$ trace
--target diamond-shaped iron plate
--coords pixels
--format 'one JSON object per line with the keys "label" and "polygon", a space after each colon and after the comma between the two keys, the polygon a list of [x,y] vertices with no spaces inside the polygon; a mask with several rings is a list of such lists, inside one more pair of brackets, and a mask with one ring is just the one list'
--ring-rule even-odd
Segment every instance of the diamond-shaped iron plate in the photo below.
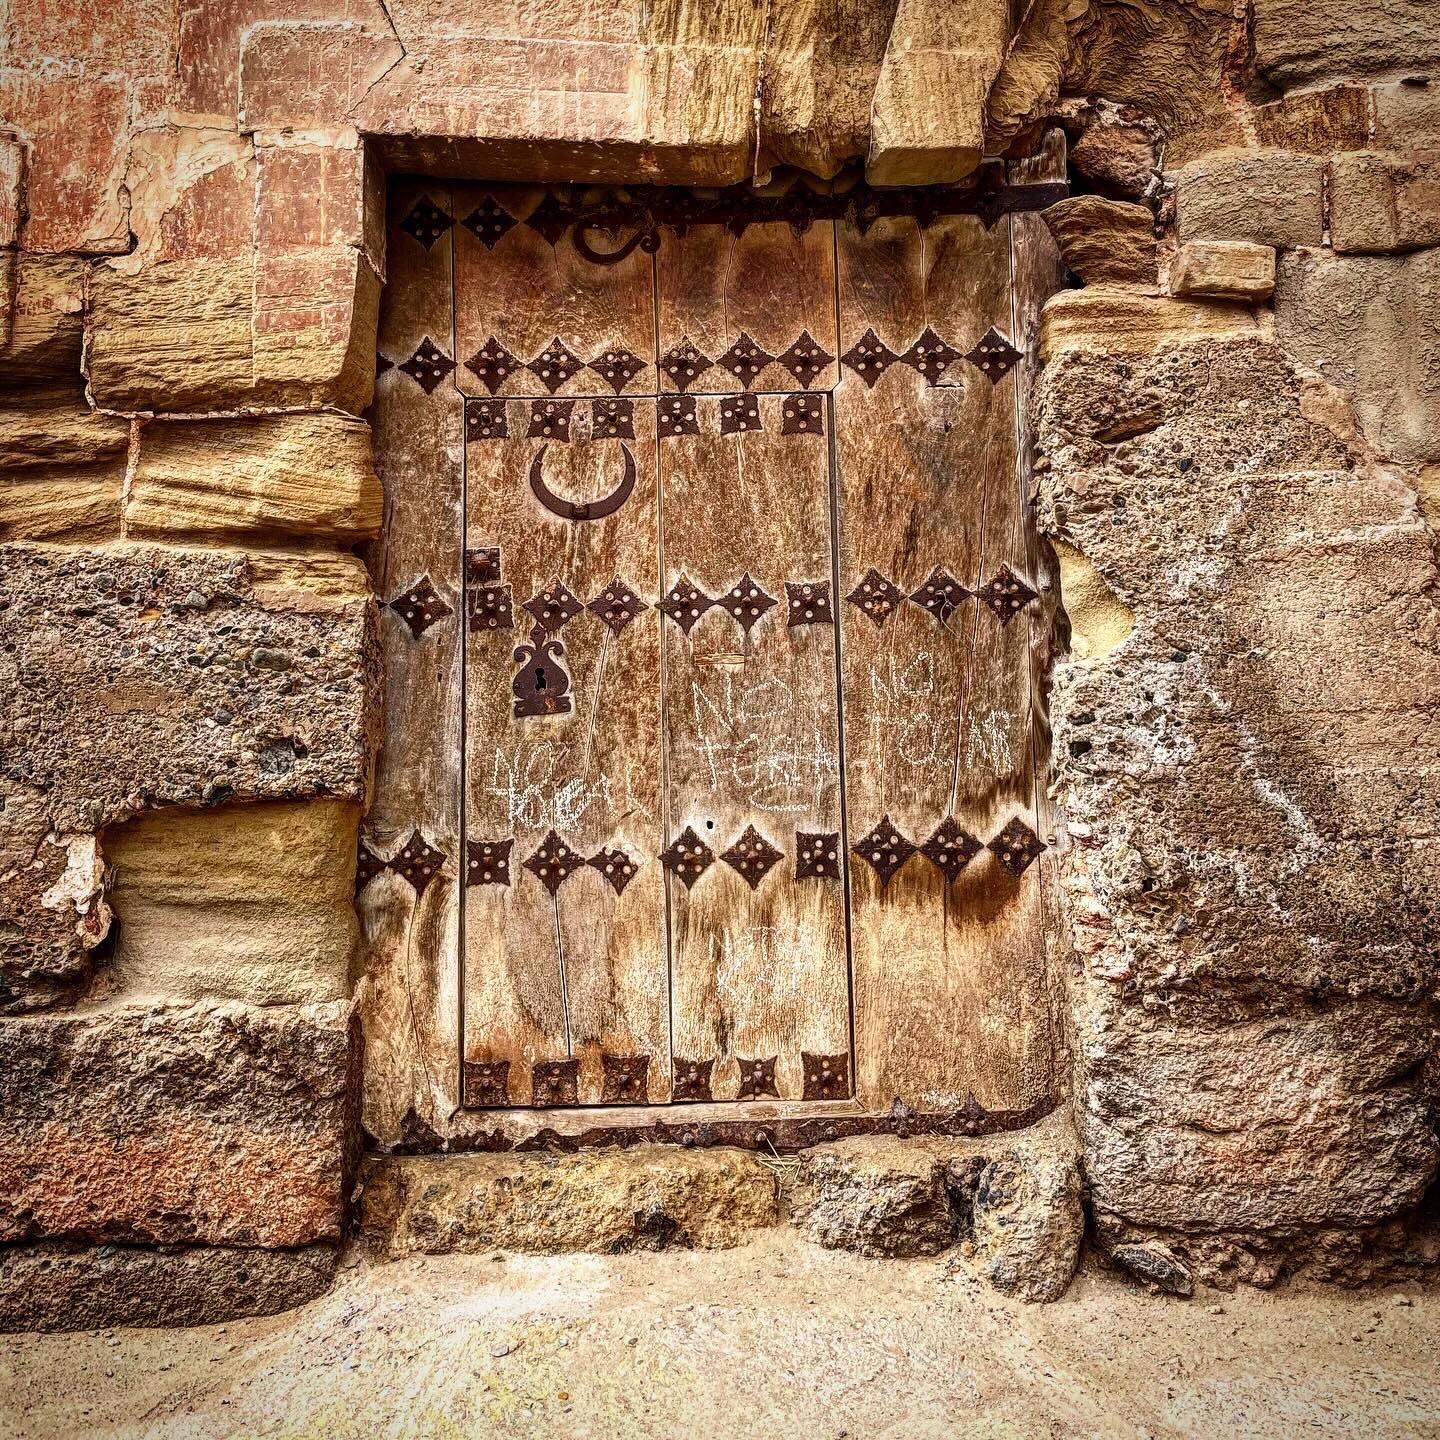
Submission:
{"label": "diamond-shaped iron plate", "polygon": [[871,567],[845,598],[859,609],[878,627],[882,626],[904,598],[902,592],[887,578]]}
{"label": "diamond-shaped iron plate", "polygon": [[785,585],[788,608],[787,625],[791,628],[813,624],[831,624],[834,620],[829,581],[790,582]]}
{"label": "diamond-shaped iron plate", "polygon": [[636,375],[646,368],[646,362],[625,348],[616,346],[607,348],[589,362],[589,368],[601,377],[619,395]]}
{"label": "diamond-shaped iron plate", "polygon": [[988,847],[1011,873],[1017,876],[1022,875],[1047,847],[1027,824],[1018,817],[1013,817],[994,838],[988,842]]}
{"label": "diamond-shaped iron plate", "polygon": [[713,362],[686,337],[676,346],[662,356],[659,367],[678,391],[684,392],[697,382],[703,373],[712,367]]}
{"label": "diamond-shaped iron plate", "polygon": [[774,358],[744,332],[716,363],[733,376],[747,389],[753,388],[765,368]]}
{"label": "diamond-shaped iron plate", "polygon": [[1008,565],[1002,565],[996,575],[977,592],[978,598],[996,614],[1002,624],[1006,625],[1028,605],[1037,598],[1037,592],[1013,572]]}
{"label": "diamond-shaped iron plate", "polygon": [[763,430],[758,399],[754,394],[743,393],[723,396],[719,402],[720,414],[720,430],[722,434]]}
{"label": "diamond-shaped iron plate", "polygon": [[764,1058],[738,1058],[740,1077],[736,1099],[743,1100],[780,1096],[775,1081],[776,1057]]}
{"label": "diamond-shaped iron plate", "polygon": [[466,367],[483,383],[492,395],[497,393],[511,374],[519,368],[520,361],[493,336],[488,339],[484,346],[465,362]]}
{"label": "diamond-shaped iron plate", "polygon": [[539,439],[569,443],[571,436],[571,421],[575,400],[536,400],[532,402],[529,424],[526,438]]}
{"label": "diamond-shaped iron plate", "polygon": [[555,394],[584,366],[584,362],[556,336],[542,352],[525,366],[533,373],[550,394]]}
{"label": "diamond-shaped iron plate", "polygon": [[426,843],[417,827],[400,851],[390,862],[390,868],[409,882],[419,898],[438,873],[447,857],[443,852]]}
{"label": "diamond-shaped iron plate", "polygon": [[756,889],[765,876],[783,858],[783,853],[775,847],[750,824],[736,842],[719,856],[743,877],[752,890]]}
{"label": "diamond-shaped iron plate", "polygon": [[887,368],[899,358],[876,334],[873,329],[869,329],[841,358],[842,363],[854,372],[869,388],[873,387]]}
{"label": "diamond-shaped iron plate", "polygon": [[994,384],[1007,374],[1022,357],[1009,341],[992,326],[964,358],[978,368]]}
{"label": "diamond-shaped iron plate", "polygon": [[931,614],[943,625],[971,593],[940,566],[936,566],[926,581],[908,597]]}
{"label": "diamond-shaped iron plate", "polygon": [[381,353],[377,352],[375,368],[375,374],[377,379],[391,369],[395,368],[395,362]]}
{"label": "diamond-shaped iron plate", "polygon": [[463,1068],[464,1102],[467,1107],[501,1106],[509,1104],[508,1082],[511,1061],[506,1060],[476,1062],[466,1061]]}
{"label": "diamond-shaped iron plate", "polygon": [[921,853],[939,869],[948,881],[953,881],[974,856],[983,848],[980,841],[957,824],[956,820],[947,817],[920,848]]}
{"label": "diamond-shaped iron plate", "polygon": [[422,196],[400,223],[400,228],[421,244],[427,251],[450,229],[454,222],[452,217],[427,195]]}
{"label": "diamond-shaped iron plate", "polygon": [[650,1057],[645,1055],[633,1056],[602,1055],[602,1104],[642,1103],[647,1097]]}
{"label": "diamond-shaped iron plate", "polygon": [[638,865],[624,850],[617,848],[606,848],[598,852],[585,862],[592,868],[598,871],[613,888],[617,896],[622,894],[627,886],[638,872]]}
{"label": "diamond-shaped iron plate", "polygon": [[483,633],[512,629],[514,624],[512,592],[509,585],[493,584],[467,587],[466,596],[469,629],[471,633]]}
{"label": "diamond-shaped iron plate", "polygon": [[679,1101],[702,1102],[713,1099],[711,1084],[714,1059],[692,1060],[676,1057],[673,1063],[672,1100]]}
{"label": "diamond-shaped iron plate", "polygon": [[680,626],[682,632],[688,635],[705,611],[716,603],[702,592],[682,573],[677,579],[670,591],[659,603],[657,608]]}
{"label": "diamond-shaped iron plate", "polygon": [[552,246],[556,245],[571,223],[572,218],[567,208],[552,190],[547,190],[538,205],[525,220],[525,224],[538,232]]}
{"label": "diamond-shaped iron plate", "polygon": [[568,1059],[536,1062],[532,1070],[532,1100],[534,1105],[542,1107],[573,1106],[578,1103],[578,1059]]}
{"label": "diamond-shaped iron plate", "polygon": [[548,585],[522,605],[548,634],[556,634],[571,620],[581,613],[583,605],[564,583],[557,579],[553,579]]}
{"label": "diamond-shaped iron plate", "polygon": [[696,400],[690,395],[661,396],[657,403],[657,430],[661,439],[700,433]]}
{"label": "diamond-shaped iron plate", "polygon": [[837,1100],[849,1098],[849,1054],[820,1055],[802,1051],[803,1098],[807,1100]]}
{"label": "diamond-shaped iron plate", "polygon": [[626,398],[598,399],[591,402],[592,425],[592,438],[597,440],[612,439],[631,440],[635,439],[634,424],[634,401]]}
{"label": "diamond-shaped iron plate", "polygon": [[402,619],[416,640],[430,627],[453,613],[452,607],[436,592],[428,575],[422,575],[410,588],[388,602],[388,607]]}
{"label": "diamond-shaped iron plate", "polygon": [[882,888],[887,887],[894,874],[915,852],[916,848],[895,828],[887,814],[868,834],[852,847],[853,853],[870,865],[880,880]]}
{"label": "diamond-shaped iron plate", "polygon": [[840,878],[840,836],[838,832],[796,832],[796,851],[795,878]]}
{"label": "diamond-shaped iron plate", "polygon": [[682,833],[659,857],[664,867],[682,881],[689,890],[714,861],[715,856],[708,846],[695,833],[692,827],[687,826]]}
{"label": "diamond-shaped iron plate", "polygon": [[508,438],[507,403],[503,400],[487,400],[475,398],[467,398],[464,406],[466,441],[498,440]]}
{"label": "diamond-shaped iron plate", "polygon": [[760,618],[778,603],[775,598],[766,593],[752,578],[747,571],[736,584],[723,596],[717,599],[714,603],[731,614],[747,635]]}
{"label": "diamond-shaped iron plate", "polygon": [[649,607],[627,584],[617,576],[598,594],[585,607],[606,624],[613,634],[617,635],[642,612]]}
{"label": "diamond-shaped iron plate", "polygon": [[778,362],[803,388],[808,389],[823,372],[833,358],[810,334],[807,329],[788,349],[776,358]]}
{"label": "diamond-shaped iron plate", "polygon": [[555,831],[551,830],[546,835],[539,848],[523,862],[524,867],[533,872],[553,897],[568,877],[585,863],[585,859],[572,849]]}
{"label": "diamond-shaped iron plate", "polygon": [[432,393],[454,369],[454,362],[426,335],[411,356],[397,367],[416,382],[427,395]]}
{"label": "diamond-shaped iron plate", "polygon": [[361,840],[358,845],[355,889],[357,896],[377,876],[389,868],[389,862],[380,858]]}
{"label": "diamond-shaped iron plate", "polygon": [[960,357],[960,352],[943,340],[932,328],[927,326],[925,330],[904,355],[900,358],[922,375],[931,386],[939,384],[951,364]]}
{"label": "diamond-shaped iron plate", "polygon": [[516,220],[498,204],[488,193],[461,223],[490,250],[517,224]]}
{"label": "diamond-shaped iron plate", "polygon": [[807,434],[824,435],[823,409],[824,401],[820,395],[786,395],[782,401],[782,435]]}
{"label": "diamond-shaped iron plate", "polygon": [[513,839],[495,840],[467,840],[467,865],[466,886],[493,884],[508,886],[512,883],[510,863]]}

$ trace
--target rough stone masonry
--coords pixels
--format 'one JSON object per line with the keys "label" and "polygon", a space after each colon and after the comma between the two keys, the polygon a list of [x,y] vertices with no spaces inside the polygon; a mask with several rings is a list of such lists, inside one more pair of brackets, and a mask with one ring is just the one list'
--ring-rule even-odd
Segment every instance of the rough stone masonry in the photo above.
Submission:
{"label": "rough stone masonry", "polygon": [[[1036,0],[931,0],[585,6],[157,0],[122,7],[16,0],[0,37],[0,1323],[179,1322],[297,1303],[325,1284],[346,1225],[362,1138],[356,1102],[368,981],[352,964],[354,844],[381,735],[375,599],[356,552],[385,522],[369,437],[386,171],[702,186],[862,168],[875,184],[946,184],[1063,132],[1073,193],[1048,219],[1075,286],[1046,305],[1032,405],[1038,514],[1058,558],[1064,615],[1050,682],[1073,1070],[1066,1146],[941,1156],[850,1141],[806,1157],[792,1206],[817,1240],[879,1251],[970,1240],[995,1282],[1045,1299],[1063,1289],[1077,1248],[1081,1174],[1096,1251],[1163,1290],[1303,1274],[1349,1282],[1434,1266],[1439,740],[1435,528],[1440,506],[1440,17],[1428,0]],[[616,1195],[671,1196],[674,1156],[565,1180],[617,1244],[706,1243],[717,1222],[639,1227],[616,1213]],[[407,1219],[385,1244],[451,1223],[410,1177],[388,1170],[376,1194]],[[759,1224],[780,1214],[765,1177],[719,1162],[700,1195],[742,1195]],[[453,1182],[488,1217],[491,1173]],[[544,1215],[526,1233],[575,1235],[574,1216]]]}

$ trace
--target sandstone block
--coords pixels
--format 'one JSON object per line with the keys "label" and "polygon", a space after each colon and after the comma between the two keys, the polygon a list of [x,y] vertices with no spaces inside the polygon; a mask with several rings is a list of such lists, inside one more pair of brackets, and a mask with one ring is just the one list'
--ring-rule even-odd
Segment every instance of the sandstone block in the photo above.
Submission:
{"label": "sandstone block", "polygon": [[418,1157],[376,1157],[365,1163],[361,1226],[372,1251],[388,1260],[418,1253],[476,1253],[499,1248],[531,1253],[626,1252],[672,1248],[726,1248],[743,1243],[750,1232],[779,1222],[775,1174],[748,1152],[644,1145],[626,1149],[589,1150],[562,1156],[540,1153]]}
{"label": "sandstone block", "polygon": [[1323,156],[1339,151],[1362,149],[1368,144],[1370,116],[1369,89],[1365,85],[1339,84],[1324,89],[1288,95],[1273,103],[1255,107],[1251,115],[1257,142],[1266,148]]}
{"label": "sandstone block", "polygon": [[1338,253],[1380,253],[1410,250],[1440,244],[1440,154],[1402,157],[1363,151],[1334,156],[1330,168],[1331,244]]}
{"label": "sandstone block", "polygon": [[1088,284],[1134,285],[1155,287],[1157,272],[1153,217],[1147,207],[1088,195],[1068,198],[1042,212],[1042,218],[1055,240],[1066,266]]}
{"label": "sandstone block", "polygon": [[1241,300],[1252,304],[1261,302],[1274,293],[1276,254],[1272,247],[1241,241],[1193,241],[1180,247],[1173,264],[1170,281],[1172,292],[1179,296]]}
{"label": "sandstone block", "polygon": [[877,79],[871,114],[870,149],[866,164],[867,179],[875,185],[911,185],[956,182],[978,166],[984,150],[985,101],[1003,60],[1009,36],[1009,9],[997,0],[900,0]]}
{"label": "sandstone block", "polygon": [[1158,128],[1141,113],[1102,102],[1086,102],[1073,119],[1067,118],[1064,123],[1069,138],[1068,163],[1102,195],[1137,203],[1145,198],[1156,181]]}
{"label": "sandstone block", "polygon": [[295,1249],[205,1246],[156,1248],[108,1244],[97,1246],[42,1242],[0,1248],[0,1332],[86,1330],[112,1326],[167,1327],[218,1324],[240,1317],[272,1314],[316,1299],[332,1285],[339,1254],[334,1245],[318,1244]]}
{"label": "sandstone block", "polygon": [[1370,91],[1374,115],[1373,141],[1368,135],[1350,146],[1335,146],[1334,149],[1364,149],[1369,142],[1376,148],[1402,154],[1413,151],[1430,152],[1440,150],[1440,84],[1421,76],[1374,87]]}
{"label": "sandstone block", "polygon": [[1405,462],[1432,463],[1440,459],[1440,343],[1436,343],[1440,311],[1440,249],[1399,256],[1349,257],[1309,251],[1283,256],[1278,266],[1275,312],[1276,336],[1301,362],[1318,370],[1351,396],[1365,434],[1383,454]]}
{"label": "sandstone block", "polygon": [[262,1005],[324,1002],[347,997],[356,926],[353,899],[359,807],[347,801],[321,800],[224,806],[212,811],[164,810],[105,831],[101,848],[113,877],[108,901],[121,924],[110,968],[111,986],[130,1004],[140,997],[164,1000],[236,999]]}
{"label": "sandstone block", "polygon": [[245,130],[310,130],[344,125],[370,89],[403,57],[403,49],[393,32],[347,21],[286,21],[254,23],[240,38],[239,75],[239,123]]}
{"label": "sandstone block", "polygon": [[384,175],[379,166],[368,162],[362,144],[266,145],[257,150],[258,174],[254,236],[259,250],[268,253],[321,250],[331,247],[362,248],[377,276],[384,274]]}
{"label": "sandstone block", "polygon": [[156,421],[144,427],[126,507],[126,523],[130,534],[198,533],[220,535],[282,535],[315,536],[346,544],[378,535],[383,515],[383,498],[374,467],[369,424],[326,413],[220,421]]}
{"label": "sandstone block", "polygon": [[83,333],[85,262],[76,258],[24,254],[10,257],[5,324],[0,336],[0,391],[79,382]]}
{"label": "sandstone block", "polygon": [[1185,301],[1146,293],[1129,287],[1098,285],[1075,291],[1060,291],[1045,302],[1041,321],[1040,354],[1047,364],[1072,351],[1097,353],[1136,354],[1151,352],[1168,343],[1213,338],[1262,338],[1270,332],[1270,317],[1234,306],[1206,301]]}
{"label": "sandstone block", "polygon": [[243,1005],[111,1010],[64,1016],[34,1016],[0,1021],[0,1241],[53,1240],[286,1247],[339,1238],[347,1183],[358,1057],[348,1003],[258,1010]]}
{"label": "sandstone block", "polygon": [[320,794],[363,801],[368,781],[377,700],[375,619],[367,574],[354,557],[276,556],[118,544],[56,551],[20,543],[9,546],[0,560],[0,692],[0,768],[47,794],[52,821],[61,832],[88,833],[153,805],[215,803],[228,797],[274,799]]}
{"label": "sandstone block", "polygon": [[1253,30],[1256,69],[1281,89],[1296,89],[1319,81],[1379,75],[1394,71],[1413,71],[1440,63],[1440,32],[1431,0],[1255,0]]}
{"label": "sandstone block", "polygon": [[956,1242],[956,1223],[946,1182],[946,1154],[930,1144],[885,1137],[862,1137],[834,1142],[803,1152],[790,1199],[793,1222],[811,1239],[828,1249],[845,1249],[872,1256],[914,1256],[938,1254]]}
{"label": "sandstone block", "polygon": [[1177,175],[1177,221],[1180,240],[1242,240],[1279,247],[1318,245],[1322,239],[1322,160],[1317,156],[1276,150],[1260,151],[1222,150],[1190,162]]}

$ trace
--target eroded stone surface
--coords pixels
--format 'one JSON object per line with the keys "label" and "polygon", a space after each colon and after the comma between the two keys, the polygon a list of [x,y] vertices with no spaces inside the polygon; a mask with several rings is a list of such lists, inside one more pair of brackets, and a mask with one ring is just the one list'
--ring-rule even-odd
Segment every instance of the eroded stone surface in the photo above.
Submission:
{"label": "eroded stone surface", "polygon": [[11,1242],[49,1239],[281,1247],[339,1238],[354,1131],[358,1051],[348,1002],[319,1006],[260,1009],[238,1005],[128,1009],[0,1020],[0,1240]]}
{"label": "eroded stone surface", "polygon": [[1319,245],[1323,231],[1322,203],[1323,163],[1318,156],[1276,150],[1254,151],[1222,151],[1191,162],[1177,174],[1177,212],[1179,240],[1183,243],[1193,240],[1240,240],[1275,246]]}
{"label": "eroded stone surface", "polygon": [[1330,165],[1330,222],[1333,249],[1343,253],[1381,253],[1416,249],[1440,244],[1440,153],[1393,155],[1370,150],[1336,155]]}
{"label": "eroded stone surface", "polygon": [[1440,63],[1440,27],[1436,27],[1434,6],[1427,0],[1254,0],[1254,55],[1259,73],[1286,90],[1330,78],[1361,77],[1415,71]]}
{"label": "eroded stone surface", "polygon": [[1276,257],[1272,247],[1241,241],[1192,241],[1180,247],[1172,266],[1170,281],[1172,293],[1182,297],[1229,298],[1255,304],[1267,299],[1274,290]]}
{"label": "eroded stone surface", "polygon": [[1045,224],[1056,241],[1066,266],[1088,283],[1155,285],[1157,270],[1153,217],[1147,207],[1090,195],[1068,198],[1042,212]]}
{"label": "eroded stone surface", "polygon": [[390,1259],[418,1253],[474,1253],[499,1248],[533,1253],[612,1252],[674,1248],[724,1248],[743,1243],[751,1232],[779,1221],[776,1175],[749,1152],[720,1149],[693,1151],[671,1146],[644,1145],[623,1149],[591,1150],[572,1155],[523,1154],[372,1158],[365,1166],[361,1221],[366,1241],[375,1253]]}

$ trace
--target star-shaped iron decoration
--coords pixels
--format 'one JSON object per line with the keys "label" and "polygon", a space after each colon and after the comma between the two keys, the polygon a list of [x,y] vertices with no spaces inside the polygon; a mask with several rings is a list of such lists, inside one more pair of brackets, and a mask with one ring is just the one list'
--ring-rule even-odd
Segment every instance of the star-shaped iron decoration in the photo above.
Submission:
{"label": "star-shaped iron decoration", "polygon": [[602,1055],[602,1103],[640,1103],[646,1098],[648,1085],[649,1056],[622,1056]]}
{"label": "star-shaped iron decoration", "polygon": [[1037,592],[1015,574],[1008,565],[1002,565],[996,575],[977,592],[978,598],[996,614],[1002,625],[1006,625],[1028,605],[1037,598]]}
{"label": "star-shaped iron decoration", "polygon": [[868,330],[841,358],[843,364],[853,371],[869,388],[873,388],[884,371],[899,358],[881,341],[872,328]]}
{"label": "star-shaped iron decoration", "polygon": [[791,628],[813,624],[830,624],[834,619],[830,593],[830,583],[826,581],[787,582],[785,586],[788,608],[787,626]]}
{"label": "star-shaped iron decoration", "polygon": [[616,636],[642,612],[649,607],[626,583],[617,576],[598,594],[589,602],[586,608],[603,622]]}
{"label": "star-shaped iron decoration", "polygon": [[411,587],[388,602],[388,607],[403,620],[416,640],[431,626],[453,613],[453,608],[437,593],[427,574],[421,576]]}
{"label": "star-shaped iron decoration", "polygon": [[1013,817],[989,843],[988,847],[1012,874],[1020,876],[1047,848],[1030,827],[1018,817]]}
{"label": "star-shaped iron decoration", "polygon": [[895,610],[904,597],[901,591],[889,580],[872,567],[866,573],[846,598],[879,628]]}
{"label": "star-shaped iron decoration", "polygon": [[598,871],[612,887],[617,896],[622,894],[629,883],[638,872],[638,865],[620,848],[606,848],[599,851],[586,862],[590,867]]}
{"label": "star-shaped iron decoration", "polygon": [[570,428],[575,400],[532,400],[527,437],[568,443],[571,437]]}
{"label": "star-shaped iron decoration", "polygon": [[542,352],[525,366],[532,372],[552,395],[559,391],[585,364],[557,335]]}
{"label": "star-shaped iron decoration", "polygon": [[672,438],[683,435],[700,433],[696,400],[690,395],[661,396],[657,403],[657,428],[660,438]]}
{"label": "star-shaped iron decoration", "polygon": [[428,251],[453,225],[453,218],[427,195],[422,196],[400,223],[400,227]]}
{"label": "star-shaped iron decoration", "polygon": [[814,877],[840,879],[840,836],[838,832],[796,832],[795,879]]}
{"label": "star-shaped iron decoration", "polygon": [[744,878],[751,889],[755,890],[768,872],[783,858],[783,853],[775,847],[750,824],[736,842],[721,854],[721,858]]}
{"label": "star-shaped iron decoration", "polygon": [[358,843],[355,891],[357,895],[377,876],[390,868],[389,862],[376,855],[363,840]]}
{"label": "star-shaped iron decoration", "polygon": [[937,868],[951,883],[982,848],[981,842],[963,828],[952,818],[947,817],[919,849]]}
{"label": "star-shaped iron decoration", "polygon": [[483,383],[492,395],[497,393],[511,374],[519,368],[519,360],[493,336],[464,364]]}
{"label": "star-shaped iron decoration", "polygon": [[553,897],[563,883],[574,871],[585,864],[585,859],[572,849],[554,830],[550,830],[537,850],[523,862],[524,867],[537,877]]}
{"label": "star-shaped iron decoration", "polygon": [[578,599],[563,582],[556,577],[543,589],[523,603],[524,607],[547,633],[556,634],[585,608]]}
{"label": "star-shaped iron decoration", "polygon": [[661,357],[660,369],[680,392],[688,390],[706,370],[712,368],[713,362],[693,345],[687,337]]}
{"label": "star-shaped iron decoration", "polygon": [[776,600],[765,592],[746,571],[734,586],[714,603],[731,614],[747,635],[760,618],[777,604]]}
{"label": "star-shaped iron decoration", "polygon": [[762,430],[762,424],[758,399],[753,393],[725,395],[719,402],[720,412],[720,432],[724,434]]}
{"label": "star-shaped iron decoration", "polygon": [[757,383],[761,374],[774,358],[744,332],[719,359],[717,363],[739,381],[745,389],[750,389]]}
{"label": "star-shaped iron decoration", "polygon": [[665,869],[673,874],[683,882],[688,890],[714,862],[715,856],[708,846],[695,833],[692,827],[688,826],[682,833],[659,857]]}
{"label": "star-shaped iron decoration", "polygon": [[623,347],[613,346],[603,351],[589,362],[589,368],[597,374],[619,394],[639,372],[646,368],[646,362]]}
{"label": "star-shaped iron decoration", "polygon": [[776,1057],[764,1058],[737,1058],[740,1075],[737,1099],[742,1100],[779,1096],[775,1080]]}
{"label": "star-shaped iron decoration", "polygon": [[517,223],[488,193],[461,223],[489,250],[493,250],[495,246]]}
{"label": "star-shaped iron decoration", "polygon": [[847,1098],[849,1094],[849,1058],[847,1054],[819,1055],[802,1051],[803,1098],[807,1100],[835,1100]]}
{"label": "star-shaped iron decoration", "polygon": [[525,224],[538,232],[552,246],[556,245],[569,226],[572,218],[568,209],[552,190],[547,190],[539,203],[525,220]]}
{"label": "star-shaped iron decoration", "polygon": [[439,874],[447,855],[426,843],[417,827],[401,850],[390,862],[390,868],[407,880],[415,890],[417,897],[421,896],[434,878]]}
{"label": "star-shaped iron decoration", "polygon": [[537,1106],[574,1106],[578,1101],[578,1059],[565,1059],[537,1062],[532,1068],[532,1090],[533,1104]]}
{"label": "star-shaped iron decoration", "polygon": [[592,426],[592,439],[614,439],[631,440],[635,439],[634,424],[634,401],[626,398],[607,399],[603,398],[591,401]]}
{"label": "star-shaped iron decoration", "polygon": [[927,327],[901,359],[922,375],[931,386],[939,384],[951,364],[960,357],[960,352],[943,340],[931,327]]}
{"label": "star-shaped iron decoration", "polygon": [[941,567],[937,566],[926,580],[909,598],[933,615],[943,627],[964,600],[969,597],[970,592]]}
{"label": "star-shaped iron decoration", "polygon": [[853,853],[868,863],[879,878],[882,888],[886,888],[895,873],[915,852],[916,848],[895,828],[887,814],[868,834],[852,847]]}
{"label": "star-shaped iron decoration", "polygon": [[504,439],[508,437],[507,406],[505,400],[486,400],[467,397],[464,408],[467,441]]}
{"label": "star-shaped iron decoration", "polygon": [[494,840],[467,840],[467,867],[466,886],[494,884],[508,887],[511,883],[510,859],[514,839]]}
{"label": "star-shaped iron decoration", "polygon": [[1014,367],[1022,357],[1009,341],[992,326],[964,358],[975,366],[993,383],[997,382]]}
{"label": "star-shaped iron decoration", "polygon": [[823,435],[823,401],[821,395],[786,395],[782,402],[782,434],[804,434]]}
{"label": "star-shaped iron decoration", "polygon": [[809,388],[834,358],[811,336],[807,329],[788,349],[776,358],[779,364],[805,389]]}
{"label": "star-shaped iron decoration", "polygon": [[412,355],[397,367],[416,382],[427,395],[432,393],[454,369],[453,361],[426,335]]}
{"label": "star-shaped iron decoration", "polygon": [[657,608],[675,622],[687,636],[702,616],[715,602],[703,593],[682,573]]}
{"label": "star-shaped iron decoration", "polygon": [[690,1060],[677,1057],[674,1061],[672,1099],[676,1101],[708,1101],[713,1098],[711,1085],[714,1059]]}

